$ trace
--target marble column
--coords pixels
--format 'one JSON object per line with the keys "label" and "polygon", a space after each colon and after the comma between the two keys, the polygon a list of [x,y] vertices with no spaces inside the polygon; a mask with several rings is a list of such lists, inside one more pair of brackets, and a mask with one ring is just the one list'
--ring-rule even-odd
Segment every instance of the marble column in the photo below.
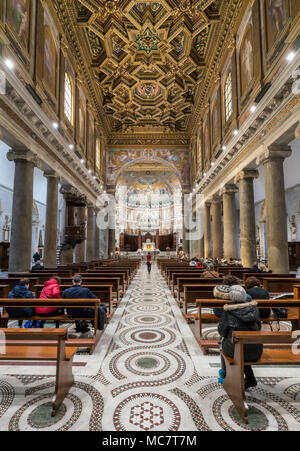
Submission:
{"label": "marble column", "polygon": [[9,272],[26,272],[30,270],[31,264],[32,223],[33,191],[34,167],[37,161],[35,155],[25,148],[24,150],[13,150],[7,153],[7,157],[9,161],[15,161],[15,167],[13,197],[11,230],[11,236],[9,254]]}
{"label": "marble column", "polygon": [[44,262],[44,268],[52,268],[56,267],[57,236],[58,224],[57,225],[58,217],[58,187],[59,179],[56,174],[52,171],[53,172],[45,172],[44,175],[47,179],[47,197],[46,212],[45,235]]}
{"label": "marble column", "polygon": [[88,205],[87,210],[87,231],[86,252],[86,261],[90,263],[93,259],[94,249],[94,208],[92,205]]}
{"label": "marble column", "polygon": [[[75,250],[75,259],[76,263],[81,263],[85,261],[85,260],[86,239],[80,243],[76,245]],[[78,206],[77,209],[77,226],[84,225],[85,225],[86,219],[86,207],[84,206]]]}
{"label": "marble column", "polygon": [[254,195],[253,180],[258,177],[259,174],[257,170],[253,169],[245,169],[239,173],[235,179],[234,182],[239,184],[240,212],[240,232],[242,265],[247,268],[252,267],[257,258],[256,245],[256,229],[255,216]]}
{"label": "marble column", "polygon": [[237,258],[238,254],[237,249],[237,239],[236,220],[237,222],[235,199],[235,195],[238,190],[235,184],[228,184],[222,189],[221,193],[223,201],[223,212],[224,234],[224,257],[228,260],[231,258]]}
{"label": "marble column", "polygon": [[211,214],[210,212],[211,208],[211,204],[210,202],[206,202],[204,208],[204,252],[205,258],[210,258],[212,257],[211,238]]}
{"label": "marble column", "polygon": [[221,258],[223,255],[222,231],[222,224],[221,203],[221,199],[219,195],[214,195],[212,201],[211,211],[212,219],[212,254],[213,258]]}
{"label": "marble column", "polygon": [[290,147],[286,146],[278,146],[273,145],[268,147],[265,153],[257,161],[264,164],[265,184],[266,206],[267,232],[268,260],[269,268],[275,273],[289,273],[288,237],[287,228],[287,215],[285,199],[285,190],[283,165],[284,159],[289,157],[292,153]]}
{"label": "marble column", "polygon": [[99,260],[100,256],[100,230],[97,224],[97,215],[99,210],[97,209],[95,210],[94,221],[94,250],[93,259],[98,260]]}
{"label": "marble column", "polygon": [[190,256],[190,240],[188,239],[189,231],[189,215],[191,211],[192,206],[191,203],[191,196],[185,193],[182,198],[182,212],[183,222],[182,226],[183,240],[183,246],[182,244],[183,251],[186,256]]}

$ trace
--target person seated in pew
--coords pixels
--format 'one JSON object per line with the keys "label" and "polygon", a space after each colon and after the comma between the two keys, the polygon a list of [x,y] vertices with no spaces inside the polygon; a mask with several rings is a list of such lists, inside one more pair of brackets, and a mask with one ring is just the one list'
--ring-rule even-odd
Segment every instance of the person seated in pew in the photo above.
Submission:
{"label": "person seated in pew", "polygon": [[261,270],[257,261],[256,260],[253,264],[253,265],[250,269],[249,267],[249,271],[248,269],[249,273],[253,273],[257,272],[258,273],[262,273],[263,271]]}
{"label": "person seated in pew", "polygon": [[197,261],[199,260],[195,257],[190,261],[189,266],[194,267],[198,266],[197,265]]}
{"label": "person seated in pew", "polygon": [[[229,275],[231,276],[225,276],[223,283],[223,285],[220,285],[215,287],[213,292],[214,298],[218,299],[229,300],[230,298],[230,291],[232,286],[240,284],[239,283],[239,281],[237,277]],[[221,318],[223,312],[223,308],[214,308],[213,310],[215,315],[219,318]]]}
{"label": "person seated in pew", "polygon": [[[270,295],[269,292],[262,287],[260,282],[257,278],[253,277],[249,277],[245,282],[245,288],[248,295],[253,299],[270,299]],[[270,317],[271,313],[271,309],[269,308],[262,308],[260,309],[259,310],[261,319],[262,318],[266,318]]]}
{"label": "person seated in pew", "polygon": [[[39,299],[45,300],[50,299],[61,299],[60,288],[61,279],[57,276],[53,276],[52,278],[44,282],[44,286],[40,294]],[[49,316],[55,316],[59,314],[59,310],[55,307],[36,307],[35,310],[36,314],[42,317],[44,316],[48,317]],[[36,321],[35,328],[43,327],[43,321]]]}
{"label": "person seated in pew", "polygon": [[[225,355],[232,358],[234,357],[234,349],[235,345],[232,341],[232,335],[234,331],[261,331],[261,324],[259,310],[255,301],[247,302],[247,294],[244,288],[238,285],[231,286],[230,295],[231,304],[224,305],[224,309],[218,328],[218,332],[222,338],[221,347]],[[260,359],[263,351],[263,345],[259,344],[244,345],[244,353],[245,361],[250,362],[255,362]],[[245,382],[245,390],[256,386],[257,382],[251,366],[244,366]],[[219,383],[223,384],[226,377],[226,368],[224,359],[221,355],[221,369],[219,372]]]}
{"label": "person seated in pew", "polygon": [[[24,278],[20,280],[19,285],[17,285],[9,292],[8,297],[10,299],[33,299],[34,295],[29,289],[30,281]],[[15,318],[22,318],[32,317],[34,314],[34,308],[28,307],[6,307],[6,311],[10,317]],[[26,328],[31,327],[32,321],[27,321],[24,326]],[[19,323],[19,327],[22,327],[22,322],[20,319]]]}
{"label": "person seated in pew", "polygon": [[214,270],[214,265],[211,263],[210,263],[206,265],[206,271],[203,272],[200,277],[203,278],[219,278],[219,273]]}
{"label": "person seated in pew", "polygon": [[34,264],[31,269],[32,271],[39,270],[44,268],[43,265],[42,265],[40,260],[39,260],[35,262],[35,266]]}
{"label": "person seated in pew", "polygon": [[[82,278],[80,274],[75,274],[72,279],[72,284],[73,286],[63,291],[62,299],[98,299],[88,288],[82,287]],[[68,315],[72,318],[79,318],[83,316],[86,317],[94,318],[94,308],[68,308],[67,311]],[[98,310],[98,329],[103,331],[104,326],[107,316],[107,307],[105,304],[101,304]],[[76,321],[76,332],[84,333],[89,330],[87,324],[83,321]]]}

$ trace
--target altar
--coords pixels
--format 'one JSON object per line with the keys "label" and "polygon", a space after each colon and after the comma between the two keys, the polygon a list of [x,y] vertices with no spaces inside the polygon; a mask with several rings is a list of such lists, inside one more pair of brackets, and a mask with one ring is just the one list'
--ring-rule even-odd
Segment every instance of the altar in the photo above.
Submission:
{"label": "altar", "polygon": [[155,250],[155,243],[149,242],[145,242],[147,243],[143,243],[143,251],[146,252],[154,252]]}

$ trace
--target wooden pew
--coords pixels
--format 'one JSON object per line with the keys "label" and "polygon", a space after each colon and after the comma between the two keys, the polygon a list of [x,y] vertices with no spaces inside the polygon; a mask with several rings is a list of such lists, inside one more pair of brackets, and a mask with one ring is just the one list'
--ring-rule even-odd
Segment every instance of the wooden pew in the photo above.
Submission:
{"label": "wooden pew", "polygon": [[288,292],[292,293],[293,291],[293,287],[295,284],[295,278],[289,277],[291,278],[280,278],[278,279],[268,278],[267,277],[263,279],[263,285],[265,289],[271,293],[284,293]]}
{"label": "wooden pew", "polygon": [[184,291],[183,306],[183,313],[186,319],[190,319],[192,317],[188,313],[188,304],[192,304],[195,303],[195,307],[198,299],[214,299],[213,293],[214,287],[217,285],[209,283],[201,285],[197,284],[190,284],[190,282],[186,282],[183,286]]}
{"label": "wooden pew", "polygon": [[[98,330],[98,311],[100,304],[100,299],[51,299],[43,300],[41,305],[41,300],[37,299],[0,299],[0,307],[3,307],[3,312],[0,316],[0,327],[7,328],[9,320],[43,320],[41,321],[49,320],[56,322],[54,323],[67,322],[73,322],[82,320],[94,322],[94,338],[88,338],[68,339],[67,346],[88,347],[90,348],[90,354],[92,354],[103,332]],[[63,314],[55,316],[43,317],[36,315],[30,318],[26,317],[22,318],[15,318],[11,316],[9,317],[6,311],[7,307],[21,308],[22,307],[42,307],[54,307],[62,309],[71,308],[94,308],[94,319],[86,317],[74,318],[69,317],[67,314]]]}
{"label": "wooden pew", "polygon": [[[113,313],[113,306],[112,289],[112,285],[108,284],[103,285],[85,284],[83,286],[88,289],[100,299],[100,302],[108,305],[108,313],[109,311],[108,319],[110,319]],[[39,298],[44,285],[35,285],[35,298]],[[61,293],[72,286],[71,282],[70,284],[60,285]],[[40,300],[40,307],[42,307],[44,300]]]}
{"label": "wooden pew", "polygon": [[0,285],[0,298],[7,298],[9,293],[10,289],[9,285]]}
{"label": "wooden pew", "polygon": [[[267,300],[256,300],[258,308],[285,308],[289,309],[288,318],[282,318],[282,321],[291,321],[293,330],[300,330],[300,300],[294,299],[269,299]],[[202,339],[202,326],[203,320],[202,308],[221,308],[225,306],[224,305],[232,303],[230,300],[212,299],[206,298],[208,299],[197,299],[196,304],[198,308],[198,314],[195,318],[199,320],[199,329],[200,339]],[[261,322],[268,322],[275,321],[275,319],[272,315],[270,318],[263,318]],[[216,317],[216,323],[220,319]]]}
{"label": "wooden pew", "polygon": [[128,270],[122,270],[114,268],[102,268],[104,269],[91,270],[81,273],[86,276],[90,274],[95,277],[99,276],[103,276],[107,275],[110,276],[123,277],[125,287],[129,286],[130,281],[129,272]]}
{"label": "wooden pew", "polygon": [[204,271],[203,269],[199,268],[180,269],[176,268],[168,269],[166,273],[166,277],[165,278],[167,282],[169,287],[171,287],[171,285],[173,274],[179,273],[184,274],[189,274],[194,275],[194,277],[200,276]]}
{"label": "wooden pew", "polygon": [[52,417],[54,417],[68,393],[74,382],[74,378],[72,372],[72,363],[74,355],[78,349],[77,346],[66,347],[67,333],[67,329],[14,329],[0,329],[0,332],[5,334],[5,341],[1,343],[4,351],[0,353],[0,361],[7,361],[7,366],[12,361],[22,361],[26,360],[41,361],[56,361],[56,373],[55,392],[52,398]]}
{"label": "wooden pew", "polygon": [[36,270],[28,272],[20,273],[9,273],[8,276],[10,278],[19,278],[19,280],[22,278],[28,278],[35,277],[39,278],[40,282],[43,283],[51,278],[56,275],[60,277],[72,277],[72,271],[68,270],[60,271],[51,272],[53,271],[46,271],[42,269],[40,270]]}
{"label": "wooden pew", "polygon": [[[111,285],[112,287],[112,294],[116,294],[117,301],[119,301],[124,291],[121,287],[120,282],[120,278],[118,277],[83,277],[82,280],[82,286],[93,285],[99,286],[104,285]],[[72,285],[72,279],[70,278],[62,278],[61,281],[61,285]]]}
{"label": "wooden pew", "polygon": [[[177,300],[180,304],[181,300],[181,293],[184,293],[184,285],[197,285],[201,287],[203,285],[207,285],[215,287],[217,285],[221,285],[224,279],[220,278],[195,278],[183,276],[181,276],[177,278]],[[184,300],[184,295],[183,298]]]}
{"label": "wooden pew", "polygon": [[262,282],[263,279],[266,278],[296,278],[296,274],[285,274],[267,273],[247,273],[247,272],[243,274],[243,281],[250,277],[254,277],[258,279]]}
{"label": "wooden pew", "polygon": [[294,285],[293,288],[294,294],[294,298],[296,299],[300,299],[300,285]]}
{"label": "wooden pew", "polygon": [[[11,290],[17,285],[20,283],[21,278],[14,278],[10,277],[12,278],[2,278],[0,279],[0,283],[4,285],[8,285],[10,290]],[[37,277],[29,276],[31,277],[27,277],[29,280],[29,289],[32,291],[34,291],[34,285],[35,285],[40,283],[40,279]]]}
{"label": "wooden pew", "polygon": [[[224,381],[224,388],[244,422],[248,425],[248,406],[246,400],[244,380],[244,365],[253,365],[257,366],[262,365],[298,365],[300,362],[300,354],[293,352],[292,346],[296,339],[293,337],[291,332],[233,332],[233,341],[235,345],[234,354],[233,358],[228,357],[221,351],[222,356],[224,357],[226,368],[226,377]],[[244,344],[289,344],[288,349],[264,349],[260,360],[256,362],[246,362],[244,356]]]}

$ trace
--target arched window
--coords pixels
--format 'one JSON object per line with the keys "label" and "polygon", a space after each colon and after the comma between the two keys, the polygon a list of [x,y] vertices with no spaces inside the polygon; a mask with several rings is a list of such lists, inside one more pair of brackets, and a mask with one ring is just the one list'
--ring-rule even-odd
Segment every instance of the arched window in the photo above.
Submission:
{"label": "arched window", "polygon": [[100,169],[101,165],[101,148],[100,139],[97,139],[96,144],[96,165],[97,169]]}
{"label": "arched window", "polygon": [[71,124],[73,124],[73,87],[71,78],[68,73],[65,73],[65,82],[64,109],[64,113],[66,117]]}
{"label": "arched window", "polygon": [[224,95],[225,113],[225,122],[227,123],[232,114],[233,110],[232,91],[232,76],[230,71],[226,79],[224,91]]}

